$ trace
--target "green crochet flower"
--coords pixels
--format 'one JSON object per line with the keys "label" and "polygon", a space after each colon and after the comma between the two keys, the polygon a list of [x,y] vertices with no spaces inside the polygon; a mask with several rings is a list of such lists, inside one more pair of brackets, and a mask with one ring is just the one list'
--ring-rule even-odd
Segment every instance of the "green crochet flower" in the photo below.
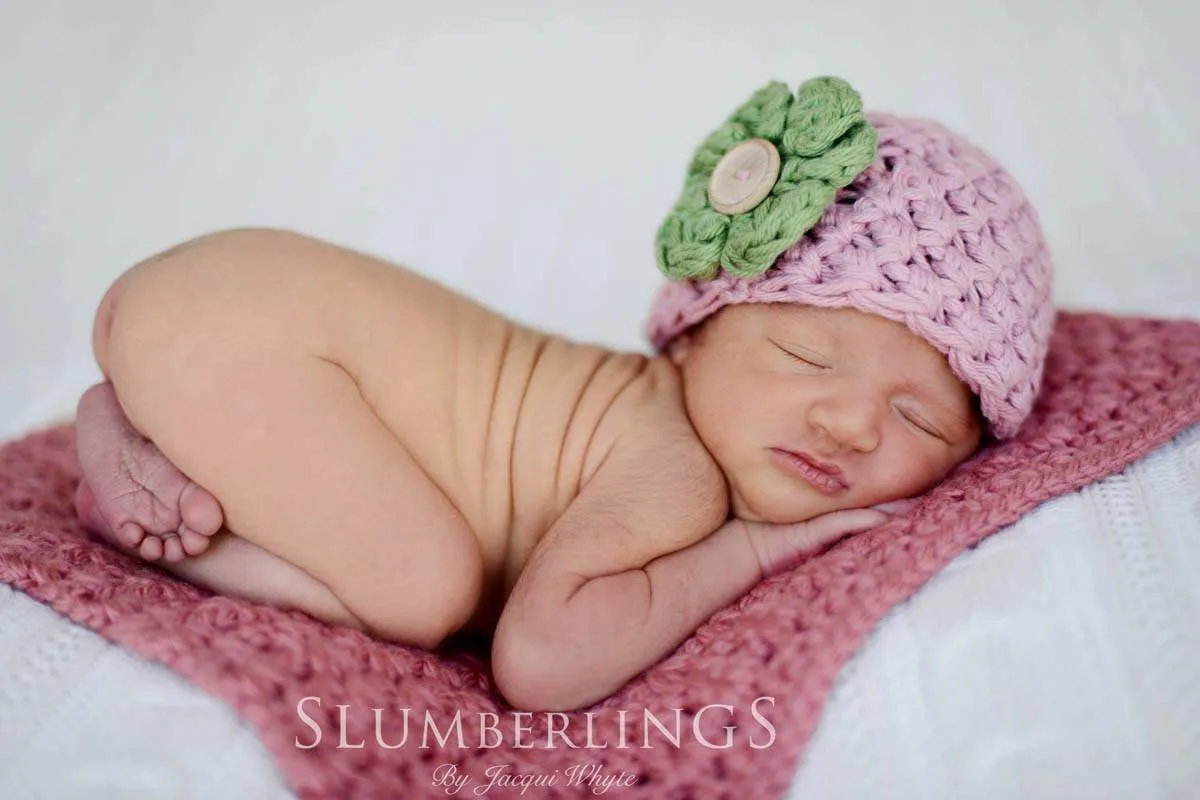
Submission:
{"label": "green crochet flower", "polygon": [[[701,144],[690,163],[683,193],[659,230],[655,242],[659,268],[669,279],[712,279],[720,267],[735,276],[749,278],[765,272],[782,252],[800,239],[821,217],[839,189],[849,184],[874,160],[879,136],[863,115],[861,97],[846,81],[835,77],[819,77],[801,84],[794,98],[785,83],[773,82],[759,91]],[[727,195],[739,180],[759,180],[765,193],[778,157],[778,179],[757,205],[724,213],[715,207],[712,194]],[[744,144],[753,138],[771,143]],[[737,204],[715,203],[727,209]],[[717,169],[727,154],[731,159]]]}

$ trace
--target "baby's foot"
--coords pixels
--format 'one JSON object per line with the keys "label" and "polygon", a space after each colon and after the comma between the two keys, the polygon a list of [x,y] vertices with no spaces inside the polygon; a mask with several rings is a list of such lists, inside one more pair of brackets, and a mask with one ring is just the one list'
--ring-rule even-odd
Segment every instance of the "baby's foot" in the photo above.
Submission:
{"label": "baby's foot", "polygon": [[217,499],[177,469],[156,446],[132,427],[120,406],[111,383],[106,382],[89,388],[79,402],[76,422],[77,448],[83,479],[76,493],[76,510],[85,526],[152,561],[164,556],[171,562],[202,553],[223,523],[223,511]]}

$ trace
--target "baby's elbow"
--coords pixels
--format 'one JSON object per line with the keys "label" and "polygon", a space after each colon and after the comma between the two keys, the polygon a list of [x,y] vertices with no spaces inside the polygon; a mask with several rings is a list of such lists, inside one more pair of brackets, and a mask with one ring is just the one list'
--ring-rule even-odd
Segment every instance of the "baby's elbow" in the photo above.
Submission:
{"label": "baby's elbow", "polygon": [[552,636],[510,625],[502,629],[498,627],[493,640],[491,666],[496,688],[510,706],[521,711],[573,711],[602,698],[593,696],[588,690],[585,671],[578,668],[567,655],[571,645],[561,637]]}
{"label": "baby's elbow", "polygon": [[559,693],[554,684],[562,678],[547,668],[552,655],[544,640],[528,630],[510,625],[502,629],[498,626],[492,645],[491,668],[496,687],[507,703],[515,709],[529,711],[543,711],[558,710]]}

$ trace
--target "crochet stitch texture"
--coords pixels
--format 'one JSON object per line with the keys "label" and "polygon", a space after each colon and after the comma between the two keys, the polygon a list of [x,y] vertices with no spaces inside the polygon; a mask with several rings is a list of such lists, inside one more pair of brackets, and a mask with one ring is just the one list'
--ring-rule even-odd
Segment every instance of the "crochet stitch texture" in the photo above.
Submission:
{"label": "crochet stitch texture", "polygon": [[880,137],[875,161],[838,194],[816,225],[780,256],[769,270],[751,279],[723,273],[710,280],[669,281],[653,299],[646,334],[660,351],[677,335],[731,303],[790,302],[829,308],[852,307],[902,323],[945,355],[953,372],[977,395],[991,435],[999,440],[1013,437],[1028,414],[1038,392],[1054,317],[1051,259],[1036,213],[1016,182],[990,155],[937,122],[880,113],[866,114]]}
{"label": "crochet stitch texture", "polygon": [[[699,146],[689,167],[682,195],[661,226],[656,238],[656,255],[661,271],[670,278],[712,278],[720,266],[729,274],[745,277],[761,274],[788,247],[817,222],[837,191],[873,161],[878,134],[864,119],[860,95],[843,79],[823,76],[802,83],[794,98],[786,85],[775,80],[760,90]],[[728,216],[711,207],[708,194],[709,181],[718,163],[733,147],[752,138],[770,142],[782,155],[781,171],[768,197],[748,212]]]}
{"label": "crochet stitch texture", "polygon": [[[699,709],[716,702],[734,705],[737,715],[707,714],[699,726],[710,742],[723,742],[722,725],[735,724],[764,738],[748,712],[755,698],[774,697],[774,707],[759,706],[777,730],[772,746],[753,750],[743,735],[728,749],[713,749],[686,737],[682,746],[620,749],[515,748],[511,723],[503,728],[505,747],[481,750],[478,712],[505,713],[481,659],[468,651],[440,656],[375,640],[353,630],[332,628],[303,615],[209,594],[87,538],[74,516],[73,495],[80,478],[71,424],[35,433],[0,448],[0,579],[147,659],[162,662],[237,710],[258,732],[294,790],[306,798],[445,797],[429,780],[434,766],[451,761],[478,776],[491,764],[506,763],[521,772],[553,772],[584,761],[637,774],[636,785],[607,795],[625,798],[777,798],[783,796],[839,671],[885,614],[961,553],[1044,502],[1117,472],[1200,420],[1200,323],[1060,312],[1050,345],[1041,395],[1019,436],[987,446],[926,495],[910,515],[844,541],[820,556],[762,582],[737,602],[715,614],[673,653],[594,708],[596,741],[617,742],[618,709],[628,711],[633,730],[643,708],[670,722],[672,709],[683,709],[683,730],[690,730]],[[460,710],[467,746],[382,748],[338,749],[337,702],[356,708],[346,732],[347,742],[372,741],[374,706],[396,720],[407,707],[418,717],[429,711],[443,729]],[[310,709],[323,731],[322,744],[310,750],[295,747],[314,735],[296,714],[296,702],[309,695],[326,698],[321,709]],[[535,789],[537,797],[596,797],[588,786],[560,786]],[[547,719],[535,714],[527,742],[547,739]],[[569,714],[572,732],[585,729],[583,712]]]}

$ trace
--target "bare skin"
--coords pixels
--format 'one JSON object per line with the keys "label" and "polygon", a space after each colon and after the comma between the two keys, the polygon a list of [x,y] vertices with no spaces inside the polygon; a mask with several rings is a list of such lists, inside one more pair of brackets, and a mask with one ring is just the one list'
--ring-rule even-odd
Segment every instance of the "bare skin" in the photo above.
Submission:
{"label": "bare skin", "polygon": [[[81,399],[76,417],[84,423],[78,427],[78,450],[83,473],[93,478],[78,485],[76,507],[89,509],[87,519],[93,523],[99,518],[118,544],[136,551],[143,558],[152,561],[165,557],[167,561],[178,562],[188,555],[198,555],[208,548],[211,536],[220,530],[223,518],[219,502],[209,493],[183,475],[155,445],[132,428],[122,412],[110,382],[90,388]],[[93,492],[91,483],[104,488],[98,499]]]}
{"label": "bare skin", "polygon": [[[709,616],[763,579],[852,532],[874,527],[907,507],[883,504],[924,492],[975,450],[980,438],[969,395],[938,354],[902,327],[852,310],[729,308],[662,357],[612,352],[520,327],[455,292],[395,265],[295,234],[259,230],[226,232],[197,240],[130,269],[113,287],[97,314],[94,347],[106,380],[81,398],[77,423],[83,480],[76,498],[81,520],[108,540],[213,591],[292,608],[397,641],[434,649],[457,631],[490,634],[496,686],[514,706],[532,709],[578,708],[601,699],[672,650]],[[820,488],[776,452],[782,448],[804,451],[842,469],[844,489]],[[817,371],[781,353],[779,340],[829,361]]]}

